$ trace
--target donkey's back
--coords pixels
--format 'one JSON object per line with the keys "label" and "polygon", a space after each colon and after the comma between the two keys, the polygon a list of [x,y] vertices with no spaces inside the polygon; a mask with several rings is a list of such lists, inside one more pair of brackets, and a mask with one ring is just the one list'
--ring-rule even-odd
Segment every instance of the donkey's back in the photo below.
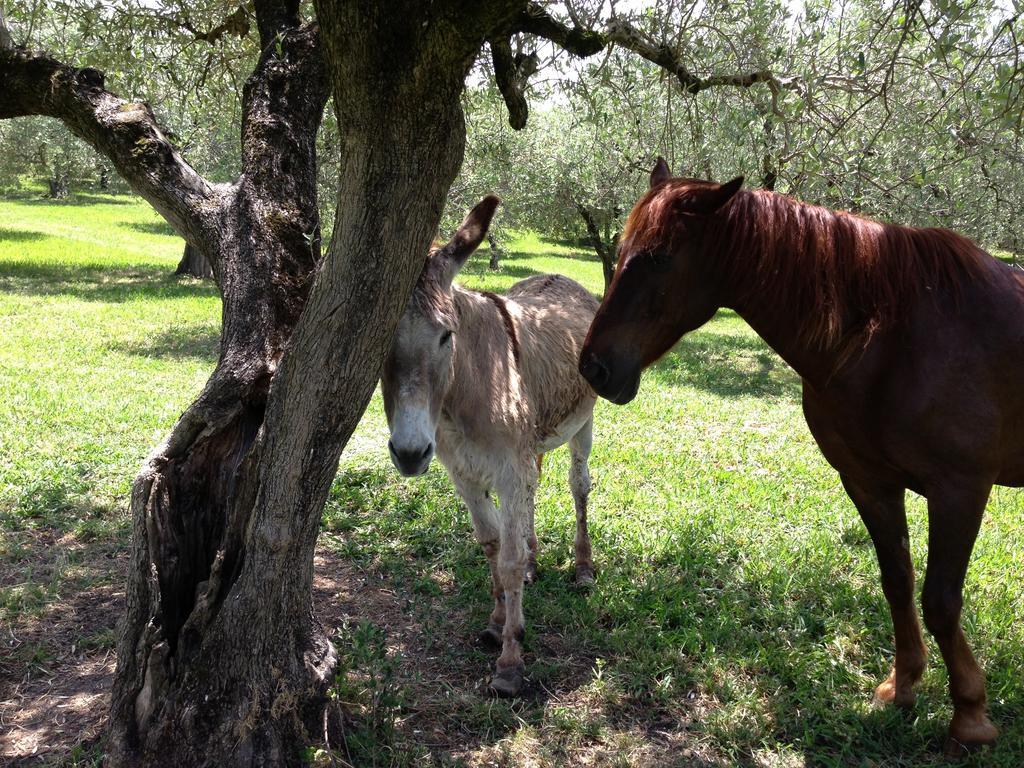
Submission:
{"label": "donkey's back", "polygon": [[580,284],[562,275],[537,275],[514,284],[505,295],[517,332],[520,349],[519,368],[525,394],[530,402],[539,453],[564,444],[589,419],[596,398],[590,386],[578,372],[579,354],[599,304],[596,298]]}

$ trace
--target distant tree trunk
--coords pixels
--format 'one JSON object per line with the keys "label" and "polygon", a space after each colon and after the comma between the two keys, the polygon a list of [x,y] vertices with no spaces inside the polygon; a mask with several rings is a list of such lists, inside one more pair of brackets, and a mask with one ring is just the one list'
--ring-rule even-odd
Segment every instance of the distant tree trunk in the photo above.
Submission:
{"label": "distant tree trunk", "polygon": [[199,249],[186,242],[182,257],[174,273],[176,275],[185,275],[200,278],[214,278],[214,273],[212,267],[209,261],[202,253]]}
{"label": "distant tree trunk", "polygon": [[765,141],[765,146],[762,158],[761,179],[761,188],[774,192],[778,178],[780,162],[774,151],[773,145],[774,129],[774,121],[769,117],[763,122],[763,130]]}
{"label": "distant tree trunk", "polygon": [[497,241],[493,233],[488,233],[487,238],[489,249],[489,270],[496,271],[500,269],[499,260],[501,253]]}
{"label": "distant tree trunk", "polygon": [[[576,202],[575,206],[585,224],[591,244],[602,263],[605,291],[609,286],[614,275],[616,253],[619,235],[618,231],[608,240],[603,239],[600,228],[592,211],[582,203]],[[610,232],[610,222],[606,222],[608,230]]]}
{"label": "distant tree trunk", "polygon": [[109,173],[108,169],[105,165],[101,165],[99,169],[98,186],[100,190],[105,191],[109,189]]}
{"label": "distant tree trunk", "polygon": [[62,171],[56,171],[48,181],[49,192],[47,196],[51,199],[66,199],[69,195],[69,178],[67,173]]}

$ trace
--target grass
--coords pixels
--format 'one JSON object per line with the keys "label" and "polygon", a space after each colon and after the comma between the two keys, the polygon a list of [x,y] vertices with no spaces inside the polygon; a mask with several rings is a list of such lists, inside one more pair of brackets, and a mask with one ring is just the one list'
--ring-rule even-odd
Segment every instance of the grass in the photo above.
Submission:
{"label": "grass", "polygon": [[[382,403],[375,397],[343,460],[324,514],[323,543],[387,608],[339,628],[345,664],[334,694],[352,710],[346,759],[360,765],[455,765],[933,766],[946,764],[939,754],[951,710],[936,648],[912,715],[870,709],[869,695],[892,661],[891,628],[868,535],[803,424],[798,379],[736,316],[724,311],[645,375],[639,398],[622,409],[600,401],[596,415],[591,526],[599,579],[588,594],[571,585],[573,516],[564,448],[547,457],[537,501],[541,578],[526,591],[528,690],[517,702],[496,701],[483,692],[493,656],[469,641],[490,612],[486,565],[450,483],[437,463],[423,479],[403,480],[388,465]],[[25,200],[0,202],[0,570],[0,623],[45,615],[73,592],[107,580],[102,557],[127,544],[125,510],[131,477],[148,450],[200,389],[216,358],[219,300],[210,284],[170,276],[182,247],[146,206],[131,199],[98,197],[54,206]],[[998,746],[966,764],[1016,768],[1024,762],[1024,616],[1021,494],[996,488],[968,576],[964,625],[988,676],[992,715],[1004,730]],[[485,255],[472,261],[460,280],[468,286],[499,291],[535,272],[560,271],[599,291],[601,266],[585,252],[527,236],[510,243],[501,273],[487,272]],[[909,500],[914,560],[923,569],[926,526],[923,502]],[[45,645],[23,648],[23,663],[45,668],[53,654]],[[109,649],[114,637],[102,627],[77,641],[87,649]],[[327,753],[310,752],[311,761],[331,763]]]}

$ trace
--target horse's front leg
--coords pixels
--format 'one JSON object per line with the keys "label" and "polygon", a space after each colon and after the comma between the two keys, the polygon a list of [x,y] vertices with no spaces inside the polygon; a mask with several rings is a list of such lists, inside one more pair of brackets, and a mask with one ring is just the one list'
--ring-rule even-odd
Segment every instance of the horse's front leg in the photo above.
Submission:
{"label": "horse's front leg", "polygon": [[505,622],[505,603],[504,590],[498,570],[498,560],[500,548],[500,534],[501,530],[499,513],[490,496],[489,489],[481,483],[453,475],[453,480],[469,511],[475,537],[482,546],[490,568],[494,606],[486,627],[479,635],[480,642],[489,645],[500,645],[502,641],[502,633]]}
{"label": "horse's front leg", "polygon": [[891,674],[876,688],[875,699],[882,704],[891,704],[904,708],[912,707],[915,699],[914,687],[922,676],[926,666],[927,654],[914,603],[914,573],[910,553],[904,498],[906,489],[899,487],[882,487],[857,481],[846,475],[841,476],[844,487],[857,508],[874,544],[880,569],[883,591],[889,605],[894,628],[895,642],[895,657]]}
{"label": "horse's front leg", "polygon": [[529,543],[537,479],[536,466],[532,459],[521,463],[517,471],[500,486],[501,510],[500,550],[498,556],[498,573],[504,589],[505,621],[502,634],[502,650],[489,688],[498,695],[509,697],[517,695],[523,685],[525,666],[522,655],[522,643],[525,633],[523,605],[524,578],[529,562]]}

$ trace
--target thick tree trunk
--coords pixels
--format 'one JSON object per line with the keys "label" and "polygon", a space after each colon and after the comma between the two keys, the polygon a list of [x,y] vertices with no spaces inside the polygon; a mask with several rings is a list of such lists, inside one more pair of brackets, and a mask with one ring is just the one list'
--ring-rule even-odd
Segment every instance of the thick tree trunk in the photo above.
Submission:
{"label": "thick tree trunk", "polygon": [[198,248],[186,242],[181,259],[174,273],[176,275],[183,275],[201,278],[212,278],[214,275],[212,267],[209,261]]}
{"label": "thick tree trunk", "polygon": [[464,78],[492,25],[502,18],[492,3],[473,11],[458,5],[407,3],[398,9],[368,0],[319,7],[343,145],[337,216],[330,251],[319,266],[313,152],[317,125],[314,71],[297,72],[306,38],[270,3],[257,7],[261,38],[272,41],[246,89],[247,119],[243,134],[245,173],[237,186],[222,193],[219,255],[213,262],[225,301],[221,359],[204,392],[148,460],[133,489],[134,552],[112,704],[108,752],[110,765],[299,765],[301,748],[317,736],[336,654],[311,608],[313,553],[322,511],[343,448],[372,394],[388,343],[435,234],[446,194],[461,162],[465,130],[459,102]]}
{"label": "thick tree trunk", "polygon": [[[263,594],[256,600],[237,581],[250,554],[245,531],[262,482],[257,469],[261,453],[265,414],[272,378],[308,296],[320,250],[316,192],[315,137],[328,91],[316,27],[299,27],[296,5],[275,5],[260,36],[271,41],[244,90],[243,155],[246,171],[236,185],[218,188],[203,208],[215,216],[217,240],[196,239],[201,254],[211,261],[224,300],[220,359],[204,390],[146,462],[132,489],[133,556],[108,728],[109,765],[241,765],[294,763],[312,724],[302,706],[322,695],[335,654],[311,611],[309,596]],[[253,635],[256,626],[272,625],[278,636]],[[229,618],[224,606],[228,601],[247,610]],[[292,559],[290,570],[303,567]]]}

